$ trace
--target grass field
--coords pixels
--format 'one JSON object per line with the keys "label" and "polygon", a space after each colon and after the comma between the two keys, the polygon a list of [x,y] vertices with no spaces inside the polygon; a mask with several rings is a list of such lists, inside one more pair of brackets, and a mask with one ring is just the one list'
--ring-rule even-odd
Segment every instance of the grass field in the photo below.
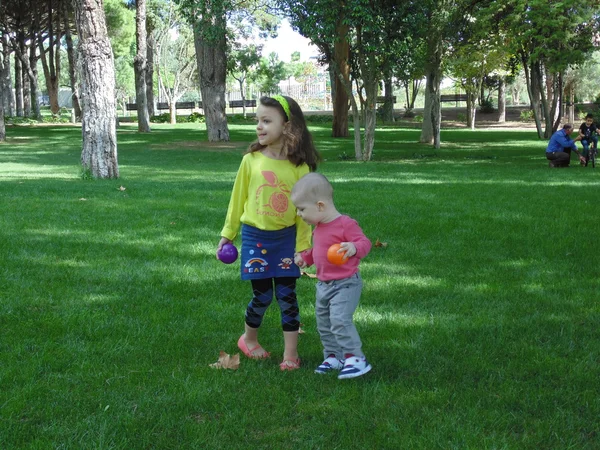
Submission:
{"label": "grass field", "polygon": [[371,240],[389,244],[374,249],[361,265],[365,286],[356,321],[373,371],[363,378],[342,381],[312,374],[322,355],[314,318],[314,279],[301,278],[298,289],[304,333],[299,339],[303,369],[283,374],[278,367],[283,347],[277,307],[270,308],[261,331],[261,344],[274,355],[267,361],[242,360],[237,372],[211,369],[221,350],[237,354],[236,342],[243,329],[243,314],[250,295],[249,284],[239,281],[239,265],[224,266],[213,257],[240,157],[255,132],[251,125],[231,125],[232,142],[209,145],[198,125],[154,126],[151,134],[138,134],[131,124],[118,131],[120,180],[87,180],[80,178],[80,129],[66,126],[9,127],[7,142],[0,145],[0,449],[600,449],[600,305],[600,249],[598,244],[600,168],[549,169],[535,131],[494,131],[442,130],[442,149],[416,144],[420,131],[385,127],[378,129],[373,162],[352,162],[352,139],[331,139],[328,124],[310,127],[325,160],[319,170],[333,182],[338,209],[356,218]]}

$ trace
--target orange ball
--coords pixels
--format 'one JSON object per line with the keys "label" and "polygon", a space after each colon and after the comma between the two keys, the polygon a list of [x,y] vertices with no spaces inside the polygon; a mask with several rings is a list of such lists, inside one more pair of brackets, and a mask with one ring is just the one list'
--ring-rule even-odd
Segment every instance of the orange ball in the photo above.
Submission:
{"label": "orange ball", "polygon": [[337,253],[340,248],[340,244],[334,244],[329,247],[327,254],[327,258],[329,262],[336,265],[340,265],[344,264],[349,260],[346,258],[344,258],[346,252],[345,251],[341,253]]}

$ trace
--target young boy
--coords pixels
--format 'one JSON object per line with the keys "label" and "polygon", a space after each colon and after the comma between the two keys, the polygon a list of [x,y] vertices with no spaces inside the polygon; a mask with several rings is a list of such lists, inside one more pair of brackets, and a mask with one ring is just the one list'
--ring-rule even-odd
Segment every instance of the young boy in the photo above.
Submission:
{"label": "young boy", "polygon": [[593,148],[597,150],[598,139],[597,132],[597,128],[595,124],[594,125],[593,115],[590,113],[586,115],[584,124],[583,122],[579,129],[579,135],[581,138],[581,143],[583,147],[583,151],[582,153],[585,158],[585,165],[586,167],[588,162],[589,156],[589,150],[590,144],[593,144]]}
{"label": "young boy", "polygon": [[[325,361],[315,369],[315,373],[322,374],[342,369],[337,378],[342,379],[358,377],[370,371],[372,367],[367,361],[362,350],[362,344],[353,321],[353,315],[359,303],[363,283],[358,270],[360,260],[368,254],[371,248],[371,242],[364,234],[356,221],[338,212],[333,201],[333,188],[325,176],[313,172],[302,177],[294,186],[291,193],[291,199],[297,210],[297,214],[307,223],[315,226],[313,233],[313,247],[295,255],[295,263],[301,268],[315,265],[317,270],[316,317],[318,329],[324,349]],[[345,252],[342,265],[337,265],[329,262],[327,256],[328,249],[334,244],[341,244],[337,254]]]}

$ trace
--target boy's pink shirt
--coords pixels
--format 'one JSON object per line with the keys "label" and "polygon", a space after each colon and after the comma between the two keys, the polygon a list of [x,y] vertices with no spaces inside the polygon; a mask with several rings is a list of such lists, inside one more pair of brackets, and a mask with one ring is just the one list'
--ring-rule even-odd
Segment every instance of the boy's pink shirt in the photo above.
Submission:
{"label": "boy's pink shirt", "polygon": [[[317,224],[313,232],[313,247],[301,253],[302,258],[308,266],[315,265],[317,270],[317,278],[321,281],[337,280],[350,277],[358,271],[360,260],[368,254],[371,248],[371,242],[364,234],[362,230],[356,221],[348,216],[343,215],[328,223],[321,223]],[[347,262],[341,265],[337,265],[330,263],[327,259],[327,251],[331,245],[343,242],[352,242],[356,248],[356,254],[349,258]]]}

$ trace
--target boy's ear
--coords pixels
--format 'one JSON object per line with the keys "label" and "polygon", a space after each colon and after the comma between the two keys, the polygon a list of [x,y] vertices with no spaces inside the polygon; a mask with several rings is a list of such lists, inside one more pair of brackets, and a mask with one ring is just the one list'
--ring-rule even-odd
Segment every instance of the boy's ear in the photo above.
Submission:
{"label": "boy's ear", "polygon": [[326,205],[325,204],[323,201],[317,201],[317,207],[318,211],[322,211],[324,210]]}

